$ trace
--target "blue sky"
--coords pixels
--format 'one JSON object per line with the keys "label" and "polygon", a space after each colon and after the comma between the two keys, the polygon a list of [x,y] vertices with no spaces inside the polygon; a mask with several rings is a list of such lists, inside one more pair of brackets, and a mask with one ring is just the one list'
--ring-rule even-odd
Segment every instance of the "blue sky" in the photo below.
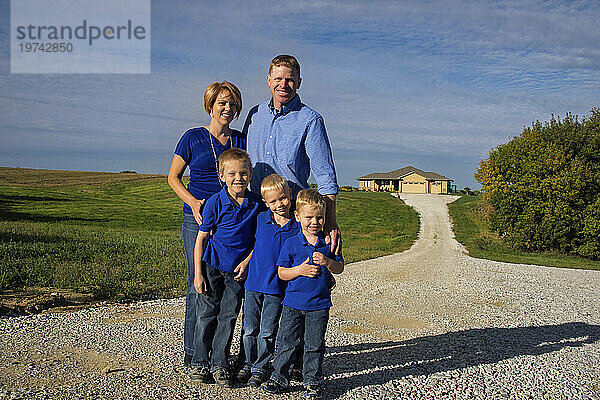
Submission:
{"label": "blue sky", "polygon": [[231,125],[241,130],[247,109],[269,98],[265,80],[269,59],[280,53],[294,54],[301,62],[303,82],[299,94],[304,102],[323,114],[332,146],[339,180],[342,185],[357,185],[355,178],[373,172],[386,172],[409,165],[451,177],[459,187],[479,187],[472,176],[479,162],[490,149],[511,139],[534,121],[568,113],[588,115],[591,108],[600,106],[600,3],[596,1],[459,1],[269,2],[203,2],[152,1],[151,39],[152,53],[151,74],[10,74],[10,1],[0,0],[0,166],[118,172],[122,170],[167,174],[175,145],[186,128],[207,124],[208,118],[201,105],[205,87],[214,80],[230,80],[241,88],[244,105],[241,118]]}

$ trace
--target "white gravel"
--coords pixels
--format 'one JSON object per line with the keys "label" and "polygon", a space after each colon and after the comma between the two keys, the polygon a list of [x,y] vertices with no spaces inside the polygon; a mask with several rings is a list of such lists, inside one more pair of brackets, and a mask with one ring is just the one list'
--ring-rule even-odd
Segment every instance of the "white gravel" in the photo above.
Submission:
{"label": "white gravel", "polygon": [[[431,195],[402,195],[403,200],[420,211],[422,226],[419,240],[407,252],[349,265],[338,280],[327,338],[328,348],[324,368],[327,378],[326,399],[600,399],[600,272],[554,268],[496,262],[471,258],[453,238],[446,206],[454,197]],[[74,312],[46,312],[40,315],[0,319],[0,399],[87,399],[94,398],[117,399],[252,399],[261,398],[296,399],[305,396],[296,382],[291,392],[280,396],[270,396],[249,388],[223,389],[216,386],[192,383],[183,372],[182,362],[183,299],[142,302],[130,305],[103,305]]]}

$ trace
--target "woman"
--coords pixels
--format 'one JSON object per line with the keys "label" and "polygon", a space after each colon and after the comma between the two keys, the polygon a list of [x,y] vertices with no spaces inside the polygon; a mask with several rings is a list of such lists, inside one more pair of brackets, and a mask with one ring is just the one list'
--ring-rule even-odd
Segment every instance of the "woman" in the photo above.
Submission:
{"label": "woman", "polygon": [[[221,190],[222,184],[218,176],[218,157],[224,151],[232,147],[246,149],[246,139],[241,132],[230,128],[229,124],[240,115],[242,104],[241,93],[235,85],[227,81],[210,83],[204,94],[204,109],[212,117],[208,126],[189,129],[178,142],[168,175],[168,184],[184,202],[182,232],[187,265],[187,284],[184,335],[184,364],[190,367],[194,349],[194,329],[196,321],[196,291],[194,287],[194,261],[193,256],[195,242],[202,219],[201,210],[207,198]],[[190,170],[190,181],[187,188],[183,185],[182,176],[188,166]]]}

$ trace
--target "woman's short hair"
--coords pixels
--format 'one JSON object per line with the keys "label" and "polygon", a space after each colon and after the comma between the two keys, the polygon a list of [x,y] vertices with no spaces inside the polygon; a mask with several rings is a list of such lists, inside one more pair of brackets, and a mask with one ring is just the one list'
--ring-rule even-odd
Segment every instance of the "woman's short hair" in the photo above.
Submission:
{"label": "woman's short hair", "polygon": [[204,107],[207,113],[210,115],[215,102],[219,94],[224,91],[228,92],[238,106],[235,115],[236,120],[241,113],[242,105],[242,98],[241,93],[237,86],[232,83],[227,81],[221,82],[212,82],[207,88],[204,95]]}
{"label": "woman's short hair", "polygon": [[244,150],[237,148],[230,148],[222,153],[218,158],[219,173],[223,175],[225,164],[231,161],[241,161],[245,163],[250,173],[252,170],[251,161],[248,153]]}
{"label": "woman's short hair", "polygon": [[278,66],[284,66],[289,68],[297,72],[298,79],[300,76],[300,67],[299,63],[295,57],[291,55],[278,55],[270,62],[268,74],[270,75],[273,67]]}
{"label": "woman's short hair", "polygon": [[299,211],[302,207],[307,206],[324,210],[326,209],[326,204],[324,196],[319,193],[316,189],[304,189],[299,192],[296,199],[296,210]]}
{"label": "woman's short hair", "polygon": [[283,191],[289,196],[291,192],[288,184],[286,180],[281,175],[273,173],[269,175],[263,179],[260,190],[263,197],[264,197],[265,193],[272,190]]}

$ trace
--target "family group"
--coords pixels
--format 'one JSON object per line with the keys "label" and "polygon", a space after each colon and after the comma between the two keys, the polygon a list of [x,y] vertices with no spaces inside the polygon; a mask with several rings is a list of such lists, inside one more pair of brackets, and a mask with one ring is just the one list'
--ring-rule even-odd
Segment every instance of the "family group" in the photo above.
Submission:
{"label": "family group", "polygon": [[[184,364],[191,368],[190,378],[206,383],[216,383],[225,387],[246,386],[258,387],[269,393],[281,393],[289,387],[293,366],[300,367],[307,398],[318,399],[323,397],[323,377],[322,366],[325,350],[325,336],[331,304],[331,291],[335,285],[333,275],[343,272],[344,262],[341,252],[341,236],[336,217],[337,180],[330,146],[322,116],[301,102],[297,91],[301,85],[300,65],[294,56],[280,55],[271,60],[266,79],[272,98],[250,109],[241,133],[228,125],[241,114],[242,100],[240,90],[230,82],[212,82],[204,94],[204,108],[211,118],[208,126],[188,129],[177,144],[168,176],[169,185],[184,202],[182,232],[188,272],[184,333]],[[236,322],[243,301],[239,360],[232,366],[230,352]],[[308,178],[312,173],[318,189],[309,189]],[[183,174],[189,167],[190,179],[187,188],[183,182]]]}

